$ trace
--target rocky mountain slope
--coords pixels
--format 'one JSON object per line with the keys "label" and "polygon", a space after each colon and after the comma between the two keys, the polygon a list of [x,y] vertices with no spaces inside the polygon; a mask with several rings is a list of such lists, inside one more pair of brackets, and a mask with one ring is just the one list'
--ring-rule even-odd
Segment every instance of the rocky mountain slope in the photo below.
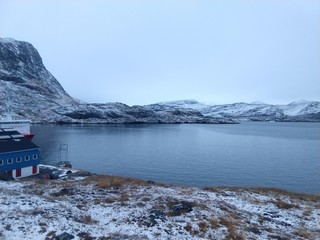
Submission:
{"label": "rocky mountain slope", "polygon": [[8,39],[0,39],[0,113],[2,116],[5,111],[11,111],[21,116],[31,118],[38,121],[46,121],[49,115],[52,118],[58,117],[51,110],[52,108],[61,105],[69,105],[78,104],[78,102],[68,95],[59,83],[49,71],[47,71],[38,52],[30,43]]}
{"label": "rocky mountain slope", "polygon": [[312,101],[301,101],[293,102],[287,105],[273,105],[260,102],[248,103],[239,103],[220,105],[209,105],[200,103],[195,100],[186,100],[184,101],[177,101],[165,102],[157,104],[158,105],[170,107],[177,107],[193,109],[198,111],[205,116],[221,117],[233,119],[237,121],[320,121],[320,102]]}
{"label": "rocky mountain slope", "polygon": [[69,96],[59,83],[45,67],[37,50],[29,43],[12,39],[0,39],[0,116],[4,115],[6,111],[14,112],[22,117],[29,118],[35,122],[53,122],[76,123],[233,123],[233,121],[228,119],[205,116],[195,110],[176,107],[165,108],[154,110],[141,106],[133,106],[131,107],[121,103],[93,104],[83,104]]}
{"label": "rocky mountain slope", "polygon": [[250,120],[257,121],[320,121],[320,102],[296,102],[285,106],[256,103],[249,104],[245,103],[238,103],[226,105],[208,105],[192,100],[179,101],[160,103],[142,106],[129,106],[121,103],[89,104],[83,103],[71,97],[49,71],[45,67],[37,50],[29,43],[12,39],[0,38],[0,118],[4,115],[6,111],[10,111],[24,118],[29,118],[35,122],[70,123],[233,123],[236,121]]}

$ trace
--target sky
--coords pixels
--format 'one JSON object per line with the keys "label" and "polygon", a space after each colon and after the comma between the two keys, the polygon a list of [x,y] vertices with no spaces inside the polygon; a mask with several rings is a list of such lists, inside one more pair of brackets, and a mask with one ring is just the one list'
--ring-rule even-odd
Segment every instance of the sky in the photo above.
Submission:
{"label": "sky", "polygon": [[0,0],[0,37],[8,37],[29,42],[38,50],[46,67],[57,79],[68,93],[75,98],[92,103],[121,102],[131,105],[141,105],[173,100],[194,99],[204,103],[218,104],[261,101],[272,104],[285,104],[298,100],[313,100],[320,101],[320,0],[179,0],[113,0]]}

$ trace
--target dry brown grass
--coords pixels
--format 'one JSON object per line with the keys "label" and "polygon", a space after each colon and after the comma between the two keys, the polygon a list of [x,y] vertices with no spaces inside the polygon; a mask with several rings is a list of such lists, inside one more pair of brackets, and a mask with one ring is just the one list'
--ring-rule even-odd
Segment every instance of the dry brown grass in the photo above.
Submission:
{"label": "dry brown grass", "polygon": [[230,240],[244,240],[243,234],[236,230],[237,226],[239,226],[239,222],[235,220],[228,216],[224,216],[220,217],[220,224],[226,226],[228,230],[228,233],[225,239]]}
{"label": "dry brown grass", "polygon": [[296,230],[295,234],[300,237],[304,239],[312,239],[312,235],[308,230],[303,228],[300,228]]}
{"label": "dry brown grass", "polygon": [[105,176],[100,176],[96,178],[96,185],[101,188],[116,188],[121,187],[124,183],[124,181],[122,179],[109,177]]}
{"label": "dry brown grass", "polygon": [[118,176],[97,175],[96,175],[88,177],[84,180],[82,180],[86,183],[95,183],[96,185],[97,186],[101,188],[120,188],[125,185],[128,184],[146,185],[147,183],[146,181],[138,179],[122,177]]}
{"label": "dry brown grass", "polygon": [[95,224],[98,222],[94,220],[90,217],[92,216],[86,215],[82,216],[80,216],[75,220],[78,222],[89,225]]}
{"label": "dry brown grass", "polygon": [[313,208],[309,207],[308,207],[304,210],[303,215],[304,219],[307,219],[311,214],[313,210]]}
{"label": "dry brown grass", "polygon": [[208,226],[206,222],[204,221],[202,221],[198,223],[199,231],[203,232],[203,233],[207,231]]}
{"label": "dry brown grass", "polygon": [[238,232],[237,232],[233,229],[229,230],[231,229],[228,229],[228,233],[226,237],[225,236],[225,240],[245,240],[245,238],[242,233]]}
{"label": "dry brown grass", "polygon": [[280,199],[275,199],[277,200],[272,202],[280,209],[285,209],[285,210],[293,208],[298,208],[300,207],[296,204],[289,203],[285,202]]}
{"label": "dry brown grass", "polygon": [[129,195],[125,193],[122,193],[119,200],[122,204],[123,203],[129,201]]}
{"label": "dry brown grass", "polygon": [[212,229],[217,229],[219,227],[219,223],[215,218],[214,220],[213,218],[209,220],[210,225]]}
{"label": "dry brown grass", "polygon": [[235,228],[235,222],[229,217],[222,217],[224,216],[220,217],[220,219],[219,223],[222,225],[223,225],[229,229],[230,228]]}

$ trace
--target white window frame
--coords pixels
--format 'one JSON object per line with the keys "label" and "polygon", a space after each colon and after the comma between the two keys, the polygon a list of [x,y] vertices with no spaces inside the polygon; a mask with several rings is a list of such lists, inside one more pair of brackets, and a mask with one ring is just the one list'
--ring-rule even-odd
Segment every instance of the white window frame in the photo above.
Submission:
{"label": "white window frame", "polygon": [[8,158],[7,160],[7,164],[13,164],[13,158]]}
{"label": "white window frame", "polygon": [[29,161],[30,160],[30,156],[28,155],[24,157],[25,162],[26,161]]}
{"label": "white window frame", "polygon": [[38,154],[33,154],[32,157],[33,160],[37,160],[38,158]]}
{"label": "white window frame", "polygon": [[18,163],[22,162],[22,157],[16,157],[16,162]]}

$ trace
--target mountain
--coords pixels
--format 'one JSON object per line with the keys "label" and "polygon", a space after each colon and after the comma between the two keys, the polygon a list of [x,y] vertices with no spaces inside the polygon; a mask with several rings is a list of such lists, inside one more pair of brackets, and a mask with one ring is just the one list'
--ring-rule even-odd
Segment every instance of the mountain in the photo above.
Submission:
{"label": "mountain", "polygon": [[63,88],[54,76],[46,69],[38,52],[30,43],[6,38],[0,38],[0,119],[8,110],[23,118],[28,118],[35,122],[48,123],[234,123],[237,121],[320,121],[320,103],[306,101],[294,102],[287,105],[271,105],[260,102],[249,103],[238,103],[223,105],[209,105],[200,103],[195,100],[186,100],[165,102],[141,106],[129,106],[122,103],[88,104],[81,102],[71,97]]}
{"label": "mountain", "polygon": [[69,96],[60,84],[54,77],[45,67],[37,50],[29,43],[12,39],[0,39],[0,114],[6,111],[12,111],[21,116],[31,118],[38,121],[46,121],[49,115],[53,118],[59,117],[54,115],[50,109],[57,106],[68,104],[66,105],[79,104],[76,100]]}
{"label": "mountain", "polygon": [[209,105],[200,103],[195,100],[186,100],[184,101],[179,101],[163,102],[158,104],[163,106],[187,108],[194,109],[198,111],[205,116],[215,117],[230,118],[237,121],[320,121],[320,102],[312,101],[301,101],[293,102],[287,105],[275,105],[267,104],[262,102],[244,103],[237,103],[221,105]]}
{"label": "mountain", "polygon": [[92,104],[86,104],[72,98],[63,88],[60,84],[45,67],[37,50],[29,43],[6,38],[0,38],[0,117],[4,115],[6,111],[10,111],[24,118],[29,118],[35,122],[90,123],[235,123],[229,119],[204,116],[199,111],[177,107],[157,109],[141,106],[130,106],[120,103]]}

